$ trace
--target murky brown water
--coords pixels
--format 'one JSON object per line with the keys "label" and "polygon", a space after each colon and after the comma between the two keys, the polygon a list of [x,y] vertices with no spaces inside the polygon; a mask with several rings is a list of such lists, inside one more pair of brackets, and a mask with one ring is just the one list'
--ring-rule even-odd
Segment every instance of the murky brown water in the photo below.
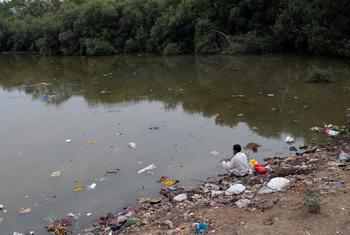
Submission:
{"label": "murky brown water", "polygon": [[[129,56],[91,58],[77,57],[48,58],[20,55],[0,55],[0,165],[0,202],[8,212],[0,214],[3,220],[0,224],[1,234],[11,234],[15,231],[26,232],[33,229],[43,234],[43,217],[52,214],[59,219],[70,212],[81,213],[79,223],[83,224],[102,214],[126,205],[132,205],[138,196],[155,194],[161,186],[156,182],[162,174],[178,179],[187,185],[220,172],[218,157],[210,155],[211,150],[220,150],[230,154],[233,143],[247,144],[252,141],[262,145],[258,153],[249,153],[251,157],[261,159],[268,156],[289,154],[289,146],[283,142],[285,135],[291,135],[297,139],[296,145],[303,143],[310,127],[327,123],[343,123],[346,110],[350,105],[350,62],[336,59],[293,56],[194,57],[188,56],[175,57]],[[325,85],[305,83],[308,73],[315,65],[333,70],[337,83]],[[86,185],[97,182],[97,189],[78,193],[72,191],[77,182]],[[137,174],[138,170],[151,163],[156,165],[155,175]],[[18,216],[16,209],[20,207],[31,207],[32,213]],[[105,171],[112,168],[120,168],[119,175],[105,175]],[[58,169],[62,176],[51,178],[50,174]],[[128,148],[128,142],[136,142],[136,149]],[[232,95],[244,95],[244,98],[233,98]],[[64,143],[67,138],[72,139],[72,143]],[[90,217],[85,216],[89,212],[93,212]],[[275,94],[271,98],[266,94]],[[159,129],[151,130],[156,125]]]}

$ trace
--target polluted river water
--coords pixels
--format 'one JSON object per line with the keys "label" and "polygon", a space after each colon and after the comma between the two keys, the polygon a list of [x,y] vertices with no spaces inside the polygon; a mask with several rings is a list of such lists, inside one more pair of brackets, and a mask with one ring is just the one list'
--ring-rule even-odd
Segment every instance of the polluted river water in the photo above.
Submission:
{"label": "polluted river water", "polygon": [[[250,157],[262,161],[263,157],[286,156],[293,153],[288,148],[303,144],[306,139],[313,136],[309,128],[327,123],[342,124],[347,110],[350,106],[350,62],[346,60],[289,55],[249,56],[230,57],[220,56],[195,57],[191,56],[161,57],[145,55],[88,58],[82,57],[40,57],[29,55],[0,55],[0,164],[0,202],[4,207],[0,214],[0,234],[11,234],[15,231],[25,233],[32,230],[45,235],[45,217],[63,218],[69,213],[79,215],[77,231],[97,217],[111,211],[116,211],[126,206],[135,206],[137,197],[157,195],[161,186],[157,181],[162,176],[180,180],[182,185],[191,185],[224,172],[219,166],[221,158],[210,153],[215,150],[224,153],[225,157],[231,157],[233,144],[238,143],[244,146],[251,141],[262,145],[256,153],[246,150]],[[313,84],[305,82],[313,66],[331,69],[336,82],[331,84]],[[157,168],[149,172],[138,174],[139,170],[153,163]],[[297,141],[292,145],[286,144],[284,140],[289,135]],[[86,187],[80,192],[75,192],[73,187],[82,184]],[[129,146],[131,142],[136,144],[135,149]]]}

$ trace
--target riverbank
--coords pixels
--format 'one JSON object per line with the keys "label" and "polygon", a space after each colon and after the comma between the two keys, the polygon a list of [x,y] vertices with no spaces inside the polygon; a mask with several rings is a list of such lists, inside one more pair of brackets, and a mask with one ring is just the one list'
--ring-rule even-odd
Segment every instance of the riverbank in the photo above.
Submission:
{"label": "riverbank", "polygon": [[[300,147],[297,154],[284,158],[269,158],[264,160],[272,171],[262,175],[256,174],[238,179],[229,175],[220,175],[216,178],[193,188],[184,188],[180,186],[166,187],[161,190],[159,198],[141,198],[137,201],[142,205],[137,211],[127,209],[120,214],[110,214],[105,217],[101,217],[92,227],[85,230],[85,234],[115,234],[132,234],[188,234],[195,233],[196,227],[199,223],[208,226],[207,232],[217,234],[349,234],[350,228],[348,219],[350,211],[350,179],[349,174],[350,166],[349,159],[339,158],[341,152],[350,153],[349,134],[339,136],[328,139],[326,143],[310,143],[306,146]],[[268,182],[277,177],[288,179],[288,185],[282,190],[270,190]],[[242,184],[245,188],[244,192],[233,195],[225,195],[227,188],[234,184]],[[307,206],[303,202],[306,197],[312,198],[314,194],[318,195],[320,210],[318,214],[311,211],[317,212],[318,203]],[[175,195],[186,195],[186,199],[177,197]]]}

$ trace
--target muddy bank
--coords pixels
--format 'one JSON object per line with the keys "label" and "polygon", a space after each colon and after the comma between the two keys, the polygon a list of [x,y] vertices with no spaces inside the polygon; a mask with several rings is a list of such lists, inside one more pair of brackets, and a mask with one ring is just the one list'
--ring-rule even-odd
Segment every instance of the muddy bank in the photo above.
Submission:
{"label": "muddy bank", "polygon": [[[266,158],[263,163],[270,171],[265,174],[254,173],[248,176],[239,178],[226,174],[220,175],[214,179],[209,179],[204,183],[192,188],[181,187],[181,183],[164,177],[159,180],[165,185],[157,197],[152,198],[145,196],[138,199],[139,208],[135,209],[127,208],[119,213],[111,213],[96,219],[92,225],[83,230],[80,234],[92,235],[97,234],[185,234],[204,233],[229,234],[349,234],[350,230],[349,220],[350,210],[350,179],[349,175],[350,165],[350,138],[348,133],[327,139],[324,143],[311,142],[307,145],[299,147],[296,154],[283,158]],[[57,221],[47,227],[55,235],[67,234],[76,221],[71,217],[69,223],[65,220]]]}
{"label": "muddy bank", "polygon": [[[317,150],[284,159],[270,159],[271,173],[264,175],[250,176],[242,179],[238,179],[227,176],[223,176],[209,184],[205,184],[195,189],[184,189],[190,198],[183,202],[170,202],[146,207],[137,214],[138,224],[124,231],[128,234],[190,234],[195,232],[196,223],[204,223],[208,225],[208,233],[225,234],[349,234],[350,230],[348,218],[350,210],[350,179],[349,174],[350,166],[348,162],[339,161],[340,149],[349,153],[350,148],[349,142],[333,145],[317,145]],[[290,180],[290,186],[284,190],[276,192],[266,192],[266,184],[275,177],[283,177]],[[231,196],[221,195],[213,197],[212,188],[225,191],[232,183],[241,183],[247,188],[242,194]],[[303,205],[303,200],[311,191],[319,194],[321,208],[320,213],[311,213],[308,207]],[[194,197],[195,193],[199,194],[201,198]],[[239,202],[245,202],[245,206]]]}

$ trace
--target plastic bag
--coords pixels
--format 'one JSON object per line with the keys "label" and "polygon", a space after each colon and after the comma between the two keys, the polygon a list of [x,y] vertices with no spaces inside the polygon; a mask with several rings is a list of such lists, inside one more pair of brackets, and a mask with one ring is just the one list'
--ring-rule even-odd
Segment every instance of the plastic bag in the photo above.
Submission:
{"label": "plastic bag", "polygon": [[274,190],[281,190],[289,188],[290,184],[290,180],[287,179],[282,177],[276,177],[272,179],[267,183],[267,187],[268,187]]}
{"label": "plastic bag", "polygon": [[235,185],[231,185],[225,192],[225,195],[229,196],[237,194],[239,194],[245,191],[245,189],[246,189],[244,185],[240,184],[233,184]]}
{"label": "plastic bag", "polygon": [[258,163],[257,162],[254,166],[254,170],[258,173],[260,174],[264,174],[269,172],[269,170],[265,168],[262,164]]}

